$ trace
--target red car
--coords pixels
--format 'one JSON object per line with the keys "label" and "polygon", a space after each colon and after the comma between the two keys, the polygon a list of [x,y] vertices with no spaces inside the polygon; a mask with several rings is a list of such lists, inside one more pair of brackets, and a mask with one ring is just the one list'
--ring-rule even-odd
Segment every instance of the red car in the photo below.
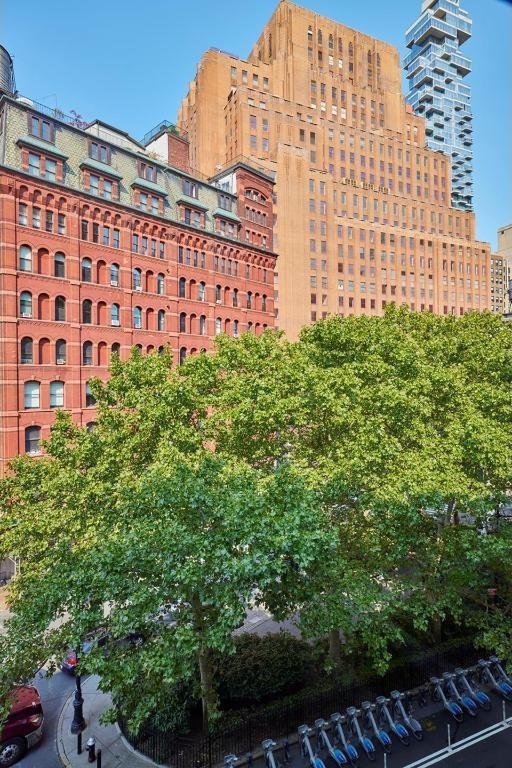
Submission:
{"label": "red car", "polygon": [[13,692],[13,702],[9,714],[4,722],[0,724],[0,764],[3,768],[14,765],[24,755],[26,751],[40,741],[43,731],[44,716],[40,697],[37,689],[31,686],[19,686]]}

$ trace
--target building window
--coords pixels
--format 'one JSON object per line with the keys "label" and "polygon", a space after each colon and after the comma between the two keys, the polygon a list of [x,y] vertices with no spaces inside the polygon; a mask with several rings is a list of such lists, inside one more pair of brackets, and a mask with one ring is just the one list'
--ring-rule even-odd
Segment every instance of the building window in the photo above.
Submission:
{"label": "building window", "polygon": [[132,271],[132,289],[138,291],[142,291],[142,273],[140,268],[134,268]]}
{"label": "building window", "polygon": [[85,406],[87,407],[91,407],[95,405],[96,404],[96,400],[92,392],[91,386],[89,382],[86,383],[85,392]]}
{"label": "building window", "polygon": [[239,335],[239,322],[236,318],[233,322],[233,335],[234,337],[238,337]]}
{"label": "building window", "polygon": [[162,241],[160,241],[159,246],[159,256],[162,260],[165,256],[165,243]]}
{"label": "building window", "polygon": [[19,251],[19,271],[32,271],[32,249],[27,245],[21,245]]}
{"label": "building window", "polygon": [[221,333],[222,329],[222,322],[221,318],[216,318],[215,321],[215,335],[219,335]]}
{"label": "building window", "polygon": [[141,251],[142,255],[147,255],[148,249],[148,239],[146,236],[142,236],[141,243]]}
{"label": "building window", "polygon": [[92,300],[84,300],[82,303],[82,324],[92,324]]}
{"label": "building window", "polygon": [[182,189],[183,193],[192,198],[198,199],[198,186],[196,182],[186,179],[182,179]]}
{"label": "building window", "polygon": [[89,151],[89,156],[93,159],[106,164],[110,164],[110,150],[107,146],[100,144],[97,142],[91,141]]}
{"label": "building window", "polygon": [[139,173],[140,177],[148,181],[155,183],[157,182],[157,170],[156,166],[148,164],[144,162],[140,161],[139,164]]}
{"label": "building window", "polygon": [[114,326],[119,326],[120,324],[120,308],[119,304],[115,303],[111,305],[111,325]]}
{"label": "building window", "polygon": [[40,176],[40,166],[41,156],[33,152],[29,152],[28,159],[28,171],[30,175],[36,176]]}
{"label": "building window", "polygon": [[64,407],[64,383],[60,381],[54,381],[50,383],[50,407],[55,408]]}
{"label": "building window", "polygon": [[66,233],[66,218],[64,214],[60,213],[58,215],[58,234],[61,235],[65,235]]}
{"label": "building window", "polygon": [[115,228],[113,231],[113,247],[115,248],[119,248],[120,246],[120,233],[119,229]]}
{"label": "building window", "polygon": [[53,231],[53,211],[49,210],[47,210],[45,214],[45,229],[48,233]]}
{"label": "building window", "polygon": [[38,116],[31,115],[29,121],[29,130],[30,134],[49,142],[53,142],[54,132],[54,128],[52,123],[48,120]]}
{"label": "building window", "polygon": [[99,195],[99,180],[100,182],[99,176],[98,176],[94,174],[90,174],[89,179],[89,190],[90,194],[97,195],[95,196]]}
{"label": "building window", "polygon": [[104,199],[110,200],[112,199],[113,185],[112,181],[108,179],[104,179],[103,182],[103,193],[102,195]]}
{"label": "building window", "polygon": [[92,242],[95,243],[99,243],[99,224],[97,223],[93,223],[92,228]]}
{"label": "building window", "polygon": [[247,293],[247,297],[246,304],[247,309],[251,309],[252,307],[252,292],[248,291]]}
{"label": "building window", "polygon": [[18,224],[21,225],[26,226],[27,224],[27,205],[23,203],[19,203],[18,212]]}
{"label": "building window", "polygon": [[112,344],[111,349],[111,354],[114,355],[120,355],[120,351],[121,347],[119,343],[116,342]]}
{"label": "building window", "polygon": [[139,192],[139,203],[138,207],[144,210],[147,210],[148,197],[147,193],[143,192]]}
{"label": "building window", "polygon": [[103,226],[103,245],[105,246],[109,246],[110,242],[110,228],[107,226]]}
{"label": "building window", "polygon": [[88,223],[86,220],[82,220],[81,223],[81,239],[86,240],[88,240]]}
{"label": "building window", "polygon": [[139,238],[138,234],[133,233],[132,236],[132,249],[131,247],[132,252],[138,252],[139,244]]}
{"label": "building window", "polygon": [[65,257],[63,253],[57,252],[54,257],[54,277],[65,278]]}
{"label": "building window", "polygon": [[24,383],[24,409],[38,409],[40,406],[40,386],[39,382],[35,381],[29,381]]}
{"label": "building window", "polygon": [[85,366],[89,366],[93,365],[93,345],[91,341],[87,341],[83,343],[82,356],[82,364]]}
{"label": "building window", "polygon": [[40,433],[41,435],[41,428],[38,426],[33,426],[25,428],[25,452],[28,454],[37,454],[41,453],[41,448],[40,444],[41,440]]}
{"label": "building window", "polygon": [[215,303],[220,304],[221,302],[221,295],[222,291],[221,286],[217,284],[215,288]]}
{"label": "building window", "polygon": [[81,265],[81,280],[84,282],[92,282],[92,263],[90,258],[83,258]]}
{"label": "building window", "polygon": [[155,196],[151,196],[151,208],[150,212],[154,215],[158,215],[160,206],[159,205],[159,198]]}
{"label": "building window", "polygon": [[186,320],[187,316],[186,313],[182,312],[179,317],[179,332],[181,333],[185,333],[186,331]]}
{"label": "building window", "polygon": [[179,363],[182,364],[183,364],[186,358],[187,354],[187,350],[185,347],[181,347],[180,349],[179,356]]}
{"label": "building window", "polygon": [[56,181],[56,161],[52,159],[46,158],[45,161],[45,178],[49,180]]}
{"label": "building window", "polygon": [[115,263],[113,263],[110,267],[110,285],[116,287],[119,285],[119,265]]}
{"label": "building window", "polygon": [[165,291],[165,276],[161,273],[160,272],[157,276],[156,287],[157,291],[156,292],[160,295],[164,295]]}
{"label": "building window", "polygon": [[60,339],[56,341],[55,352],[57,365],[62,365],[66,363],[66,340]]}
{"label": "building window", "polygon": [[235,288],[233,290],[232,302],[232,306],[234,307],[238,307],[238,290],[239,289]]}
{"label": "building window", "polygon": [[201,315],[199,319],[199,335],[203,335],[202,336],[206,335],[206,317],[205,315]]}
{"label": "building window", "polygon": [[158,311],[157,320],[157,328],[160,332],[165,330],[165,312],[162,308]]}
{"label": "building window", "polygon": [[33,343],[32,338],[28,337],[23,337],[21,341],[21,364],[33,364]]}
{"label": "building window", "polygon": [[36,207],[33,207],[32,212],[32,227],[38,229],[40,229],[41,225],[41,212],[40,208]]}
{"label": "building window", "polygon": [[142,309],[138,306],[133,308],[133,327],[136,329],[141,329],[142,327]]}
{"label": "building window", "polygon": [[202,302],[204,302],[206,297],[206,288],[205,284],[202,280],[198,285],[198,300]]}
{"label": "building window", "polygon": [[32,294],[27,291],[23,291],[20,296],[20,317],[32,317]]}

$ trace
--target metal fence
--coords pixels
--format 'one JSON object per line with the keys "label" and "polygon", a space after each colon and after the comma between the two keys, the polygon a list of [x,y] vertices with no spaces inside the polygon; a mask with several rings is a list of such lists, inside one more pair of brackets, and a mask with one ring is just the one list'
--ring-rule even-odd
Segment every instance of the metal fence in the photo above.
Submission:
{"label": "metal fence", "polygon": [[157,763],[175,768],[211,768],[222,764],[225,755],[232,752],[240,756],[258,749],[264,738],[284,739],[295,734],[298,726],[303,723],[312,724],[319,716],[327,717],[335,711],[344,712],[347,706],[358,705],[366,699],[373,700],[380,694],[387,694],[394,689],[411,691],[425,684],[431,676],[438,676],[456,666],[471,666],[478,659],[478,651],[471,645],[457,645],[444,650],[427,652],[417,657],[410,657],[403,666],[393,668],[381,677],[375,677],[360,683],[334,685],[323,690],[306,690],[286,700],[234,715],[228,714],[226,720],[222,720],[209,732],[183,736],[162,732],[152,728],[145,728],[135,735],[128,733],[124,724],[119,724],[133,747]]}

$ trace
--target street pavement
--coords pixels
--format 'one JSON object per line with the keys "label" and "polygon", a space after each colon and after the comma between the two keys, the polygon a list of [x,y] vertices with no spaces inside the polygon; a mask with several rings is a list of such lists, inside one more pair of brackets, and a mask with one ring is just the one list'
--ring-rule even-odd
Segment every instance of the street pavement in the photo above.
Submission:
{"label": "street pavement", "polygon": [[42,670],[31,682],[38,690],[42,699],[45,721],[43,737],[40,743],[27,753],[23,759],[16,764],[17,768],[59,768],[60,764],[56,746],[56,735],[58,718],[65,703],[75,687],[75,681],[73,677],[62,672],[58,672],[49,677],[45,677]]}

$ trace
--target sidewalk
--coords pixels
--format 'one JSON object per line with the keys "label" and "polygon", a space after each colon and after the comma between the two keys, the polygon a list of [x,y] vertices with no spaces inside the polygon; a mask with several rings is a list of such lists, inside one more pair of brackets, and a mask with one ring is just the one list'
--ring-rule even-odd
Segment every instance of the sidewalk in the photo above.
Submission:
{"label": "sidewalk", "polygon": [[96,753],[100,748],[102,752],[102,768],[147,768],[157,765],[139,753],[135,752],[121,733],[118,724],[104,726],[99,723],[99,717],[111,704],[110,696],[99,691],[97,685],[99,680],[98,676],[91,676],[82,683],[82,695],[84,700],[83,709],[86,727],[82,734],[83,752],[78,756],[77,751],[77,736],[70,733],[70,728],[74,712],[73,706],[74,692],[67,700],[60,715],[57,727],[56,739],[58,752],[61,763],[66,768],[84,768],[88,765],[97,765],[88,763],[88,755],[84,748],[88,738],[94,736],[96,744]]}

